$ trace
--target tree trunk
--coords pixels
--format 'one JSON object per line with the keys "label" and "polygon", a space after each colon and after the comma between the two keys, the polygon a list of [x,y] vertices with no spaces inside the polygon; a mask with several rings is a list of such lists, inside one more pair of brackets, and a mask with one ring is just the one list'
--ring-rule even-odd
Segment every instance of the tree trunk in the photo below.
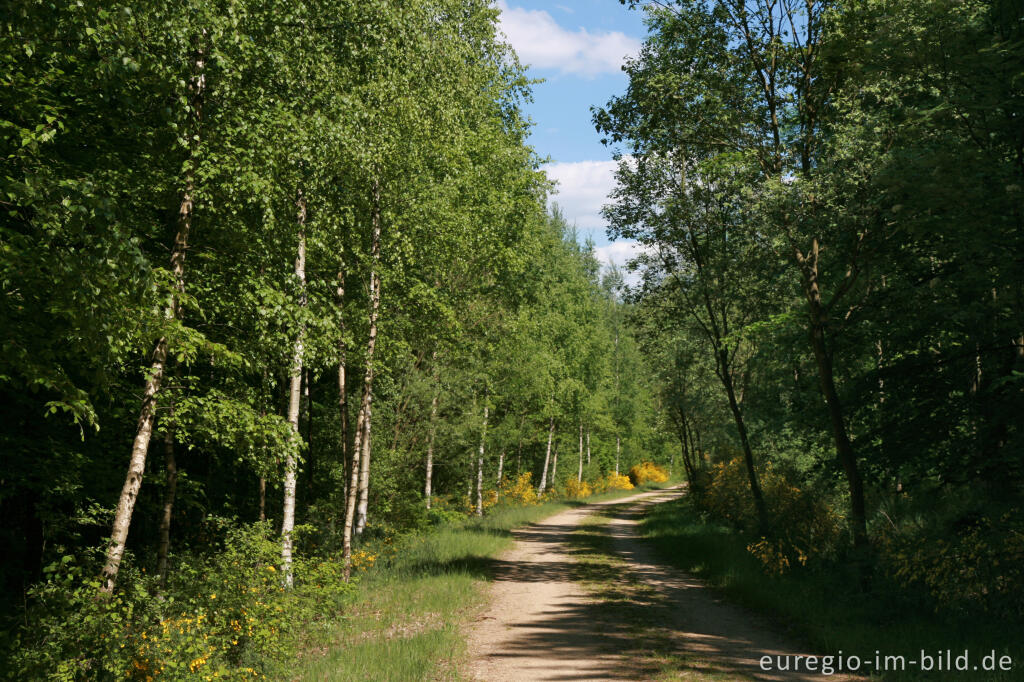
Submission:
{"label": "tree trunk", "polygon": [[375,181],[373,185],[372,244],[372,257],[373,267],[370,280],[370,304],[369,331],[362,401],[364,408],[364,434],[360,456],[359,497],[354,531],[357,535],[362,533],[367,523],[371,452],[372,399],[374,372],[374,355],[378,330],[377,330],[381,291],[380,273],[379,275],[381,243],[381,216],[379,183]]}
{"label": "tree trunk", "polygon": [[554,490],[556,486],[556,481],[558,457],[558,444],[556,440],[552,447],[552,463],[550,483],[552,489]]}
{"label": "tree trunk", "polygon": [[360,453],[362,445],[364,416],[362,401],[357,416],[352,452],[350,476],[346,499],[346,511],[343,529],[343,569],[344,579],[347,583],[350,576],[352,542],[356,511],[361,460]]}
{"label": "tree trunk", "polygon": [[266,477],[260,476],[258,480],[259,513],[259,521],[266,521]]}
{"label": "tree trunk", "polygon": [[590,436],[591,436],[589,428],[588,428],[586,436],[586,462],[589,467],[591,460],[591,455]]}
{"label": "tree trunk", "polygon": [[[168,349],[167,337],[162,336],[155,345],[145,383],[142,404],[137,422],[127,473],[116,510],[102,574],[102,591],[109,593],[113,592],[124,551],[134,508],[144,473],[148,448],[150,443],[158,396],[161,386]],[[178,216],[176,233],[171,253],[170,263],[175,282],[175,289],[165,313],[168,318],[179,319],[181,314],[181,298],[184,293],[184,267],[193,215],[195,190],[194,163],[188,163],[185,175]],[[192,75],[188,87],[189,121],[189,158],[194,160],[198,151],[203,92],[205,85],[205,56],[203,46],[198,46],[193,59]]]}
{"label": "tree trunk", "polygon": [[854,543],[856,547],[865,547],[868,543],[866,524],[866,513],[863,486],[856,461],[856,455],[846,429],[843,416],[843,411],[835,385],[832,363],[825,346],[823,326],[816,320],[812,325],[812,341],[822,389],[828,410],[838,459],[846,475],[851,507],[851,519],[854,535]]}
{"label": "tree trunk", "polygon": [[[293,545],[292,533],[295,525],[296,483],[298,462],[297,453],[301,440],[299,420],[300,414],[304,345],[306,332],[305,324],[301,323],[298,330],[290,373],[288,410],[287,419],[292,428],[293,447],[289,449],[285,461],[284,496],[282,523],[282,569],[285,586],[290,588],[293,583],[292,561]],[[306,244],[305,226],[306,220],[306,199],[300,188],[297,195],[298,248],[294,272],[300,288],[299,308],[304,309],[306,305],[306,278],[305,274]]]}
{"label": "tree trunk", "polygon": [[526,414],[524,413],[521,418],[518,437],[516,460],[516,476],[518,477],[521,473],[521,460],[523,436],[522,431],[525,424]]}
{"label": "tree trunk", "polygon": [[305,439],[306,445],[305,470],[306,487],[307,494],[310,499],[314,497],[316,454],[313,437],[313,401],[312,374],[306,366],[303,373],[304,383],[303,391],[306,407],[306,429]]}
{"label": "tree trunk", "polygon": [[863,486],[856,460],[856,456],[845,425],[843,411],[835,384],[832,359],[828,351],[825,336],[826,312],[822,305],[818,276],[819,245],[816,238],[812,243],[811,253],[807,256],[797,253],[796,257],[802,268],[810,321],[811,342],[818,370],[820,383],[828,411],[837,457],[846,475],[851,507],[851,517],[855,547],[865,547],[868,543],[866,527],[866,513]]}
{"label": "tree trunk", "polygon": [[687,482],[691,489],[693,488],[694,476],[694,469],[691,461],[687,426],[684,412],[680,408],[679,413],[680,420],[678,426],[678,433],[681,445],[681,450],[686,478]]}
{"label": "tree trunk", "polygon": [[579,459],[578,478],[578,482],[582,482],[583,470],[583,424],[581,419],[579,426]]}
{"label": "tree trunk", "polygon": [[478,452],[477,467],[476,494],[476,516],[483,516],[483,469],[485,450],[486,435],[488,418],[488,408],[485,404],[483,414],[483,424],[480,444]]}
{"label": "tree trunk", "polygon": [[506,454],[504,448],[500,452],[499,458],[497,480],[497,489],[500,494],[501,485],[504,473],[503,470],[504,466],[505,454]]}
{"label": "tree trunk", "polygon": [[344,336],[345,332],[344,306],[345,286],[344,262],[339,264],[336,282],[336,301],[339,318],[339,333],[338,342],[339,358],[337,379],[339,395],[340,437],[340,444],[342,468],[342,478],[341,485],[343,503],[347,509],[348,492],[347,481],[352,466],[349,460],[349,417],[348,413],[346,344]]}
{"label": "tree trunk", "polygon": [[719,351],[721,370],[720,378],[726,391],[730,407],[739,435],[748,477],[748,481],[758,518],[759,529],[762,533],[767,531],[768,525],[767,511],[756,470],[743,415],[736,397],[734,386],[728,360],[728,353],[724,348]]}
{"label": "tree trunk", "polygon": [[620,468],[620,463],[621,441],[620,437],[617,433],[616,438],[616,447],[615,470],[615,474],[619,476]]}
{"label": "tree trunk", "polygon": [[[166,477],[166,482],[159,536],[157,571],[161,587],[166,587],[169,548],[170,544],[170,530],[175,499],[178,472],[176,462],[174,444],[174,431],[172,422],[169,420],[165,427],[164,440]],[[173,406],[170,407],[169,418],[173,420]]]}
{"label": "tree trunk", "polygon": [[372,442],[371,438],[372,420],[372,399],[367,403],[366,416],[363,427],[364,431],[361,447],[359,481],[356,517],[354,531],[356,535],[361,535],[365,529],[368,518],[368,498]]}
{"label": "tree trunk", "polygon": [[432,488],[433,466],[434,445],[436,433],[436,422],[438,407],[440,389],[439,378],[439,372],[436,366],[437,354],[435,350],[432,354],[431,363],[434,367],[434,389],[431,404],[430,420],[428,430],[428,438],[426,462],[425,483],[425,490],[426,508],[430,510],[432,502]]}
{"label": "tree trunk", "polygon": [[546,455],[544,463],[544,467],[538,491],[538,495],[543,495],[547,487],[547,472],[551,457],[553,436],[555,429],[554,417],[549,417],[549,431],[547,445]]}

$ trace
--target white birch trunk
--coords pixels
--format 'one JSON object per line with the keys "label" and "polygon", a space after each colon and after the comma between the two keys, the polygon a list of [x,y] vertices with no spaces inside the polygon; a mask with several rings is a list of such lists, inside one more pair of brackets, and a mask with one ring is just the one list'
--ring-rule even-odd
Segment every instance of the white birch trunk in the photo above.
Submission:
{"label": "white birch trunk", "polygon": [[346,344],[344,337],[345,329],[344,310],[345,280],[344,263],[340,262],[337,276],[336,301],[339,317],[339,337],[338,341],[339,353],[338,374],[337,378],[339,394],[339,411],[341,431],[340,437],[341,457],[343,472],[341,484],[343,501],[347,509],[348,490],[346,474],[351,468],[348,446],[348,436],[349,426],[348,413]]}
{"label": "white birch trunk", "polygon": [[483,414],[483,422],[481,439],[478,452],[477,467],[476,496],[476,516],[483,516],[483,469],[485,450],[486,435],[488,418],[488,408],[485,404]]}
{"label": "white birch trunk", "polygon": [[[162,337],[156,342],[145,383],[143,397],[130,456],[128,470],[116,510],[102,574],[102,592],[113,592],[125,548],[133,512],[144,474],[147,453],[152,434],[158,395],[161,387],[168,349],[167,337]],[[170,260],[171,267],[175,280],[175,291],[165,312],[166,318],[175,319],[180,317],[180,298],[184,291],[184,266],[194,207],[195,177],[192,163],[187,168],[179,210],[176,233]],[[193,160],[198,150],[203,91],[205,86],[205,58],[203,47],[196,49],[193,65],[193,74],[188,87],[188,98],[190,110],[189,141],[189,154]]]}
{"label": "white birch trunk", "polygon": [[558,456],[557,441],[553,443],[552,450],[552,463],[550,484],[552,489],[555,489],[556,483]]}
{"label": "white birch trunk", "polygon": [[439,376],[436,367],[437,354],[435,350],[432,354],[432,364],[435,365],[434,377],[435,389],[432,397],[426,460],[425,483],[424,493],[426,502],[426,508],[430,510],[432,502],[432,486],[434,443],[436,434],[436,421],[439,397]]}
{"label": "white birch trunk", "polygon": [[361,452],[358,493],[359,497],[354,531],[357,535],[362,533],[367,523],[371,452],[372,399],[374,372],[374,355],[378,329],[377,330],[381,291],[381,283],[379,271],[381,243],[380,185],[375,181],[373,187],[372,244],[372,255],[373,267],[370,280],[370,304],[369,333],[367,346],[366,369],[363,388],[364,420],[364,433]]}
{"label": "white birch trunk", "polygon": [[361,459],[360,455],[362,444],[364,416],[362,401],[357,415],[352,452],[351,467],[346,498],[346,511],[343,529],[343,570],[345,582],[350,578],[352,543],[357,501]]}
{"label": "white birch trunk", "polygon": [[583,468],[583,426],[582,421],[580,421],[579,430],[579,461],[578,478],[578,482],[582,482]]}
{"label": "white birch trunk", "polygon": [[[282,570],[285,587],[293,586],[292,556],[293,550],[293,533],[295,522],[297,462],[297,452],[301,438],[299,424],[305,332],[305,323],[299,326],[290,373],[289,400],[287,419],[292,429],[293,447],[289,450],[285,460],[284,497],[282,524]],[[306,200],[300,189],[297,196],[298,218],[298,249],[295,264],[295,275],[300,287],[300,308],[305,308],[306,304],[305,288],[306,284],[305,270],[306,248],[305,223],[306,219]]]}
{"label": "white birch trunk", "polygon": [[618,475],[619,473],[619,465],[621,446],[621,440],[618,434],[616,437],[616,449],[615,470],[615,474]]}
{"label": "white birch trunk", "polygon": [[546,455],[544,463],[544,467],[538,491],[538,494],[543,495],[546,490],[547,484],[547,472],[551,457],[553,434],[554,436],[555,426],[554,419],[552,416],[549,421],[549,431],[547,445]]}
{"label": "white birch trunk", "polygon": [[503,471],[505,456],[505,452],[503,449],[500,453],[499,458],[497,478],[497,489],[500,493],[501,486],[503,478]]}
{"label": "white birch trunk", "polygon": [[591,460],[590,431],[588,428],[586,436],[586,462],[589,467]]}

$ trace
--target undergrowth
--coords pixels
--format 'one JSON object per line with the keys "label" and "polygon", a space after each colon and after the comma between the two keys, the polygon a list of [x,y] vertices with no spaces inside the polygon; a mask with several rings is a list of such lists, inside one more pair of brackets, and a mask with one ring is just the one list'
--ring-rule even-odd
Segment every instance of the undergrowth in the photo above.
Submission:
{"label": "undergrowth", "polygon": [[[1023,626],[1019,621],[945,611],[928,602],[927,595],[916,594],[877,570],[866,586],[855,564],[839,559],[777,573],[766,572],[763,563],[749,551],[750,537],[730,524],[715,521],[699,509],[693,498],[686,497],[653,508],[642,524],[643,535],[651,541],[665,561],[700,578],[733,601],[775,619],[812,648],[826,655],[842,652],[873,660],[876,653],[905,656],[907,661],[918,659],[922,651],[930,656],[950,649],[954,657],[968,650],[974,665],[994,650],[997,657],[1010,654],[1018,668],[1024,659],[1017,635]],[[1019,680],[1019,672],[966,672],[954,672],[958,679]],[[922,679],[922,672],[909,669],[885,674],[885,680]]]}

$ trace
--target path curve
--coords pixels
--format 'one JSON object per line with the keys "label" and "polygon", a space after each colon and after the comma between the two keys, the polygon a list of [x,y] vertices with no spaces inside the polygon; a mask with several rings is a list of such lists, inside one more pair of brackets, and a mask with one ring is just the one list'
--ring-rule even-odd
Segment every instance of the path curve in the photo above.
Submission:
{"label": "path curve", "polygon": [[[573,580],[573,560],[568,538],[584,517],[608,507],[616,506],[609,528],[615,549],[629,564],[629,571],[657,591],[657,605],[645,613],[645,626],[661,629],[677,655],[682,655],[696,680],[712,673],[716,679],[821,680],[821,675],[766,673],[759,667],[760,656],[803,655],[810,653],[790,644],[764,620],[723,602],[695,578],[656,561],[652,549],[639,539],[637,523],[647,506],[668,501],[684,494],[682,488],[641,493],[627,498],[598,503],[562,512],[513,533],[516,545],[497,559],[487,607],[467,633],[472,678],[488,682],[578,681],[617,682],[648,679],[636,670],[636,662],[619,652],[632,650],[636,633],[635,625],[608,621],[606,610]],[[829,680],[854,679],[834,674]]]}

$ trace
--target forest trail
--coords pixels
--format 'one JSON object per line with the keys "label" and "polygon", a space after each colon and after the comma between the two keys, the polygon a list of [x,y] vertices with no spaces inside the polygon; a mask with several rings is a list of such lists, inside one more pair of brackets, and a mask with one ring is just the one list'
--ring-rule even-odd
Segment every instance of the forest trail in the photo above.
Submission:
{"label": "forest trail", "polygon": [[[515,532],[516,545],[498,559],[488,604],[468,633],[471,678],[488,682],[524,682],[548,680],[626,681],[650,679],[650,671],[638,670],[638,639],[648,639],[653,630],[671,651],[645,652],[672,656],[678,671],[673,679],[788,680],[822,679],[820,675],[763,672],[758,663],[762,656],[808,655],[760,618],[722,601],[697,579],[657,561],[652,550],[640,539],[637,524],[648,506],[673,500],[686,492],[679,488],[641,493],[629,498],[590,505],[563,512]],[[615,552],[628,563],[630,575],[652,589],[653,598],[643,606],[643,623],[629,622],[619,611],[598,600],[574,579],[575,559],[569,536],[577,530],[584,518],[598,511],[612,519],[608,526]],[[860,679],[833,674],[829,679],[841,680]]]}

